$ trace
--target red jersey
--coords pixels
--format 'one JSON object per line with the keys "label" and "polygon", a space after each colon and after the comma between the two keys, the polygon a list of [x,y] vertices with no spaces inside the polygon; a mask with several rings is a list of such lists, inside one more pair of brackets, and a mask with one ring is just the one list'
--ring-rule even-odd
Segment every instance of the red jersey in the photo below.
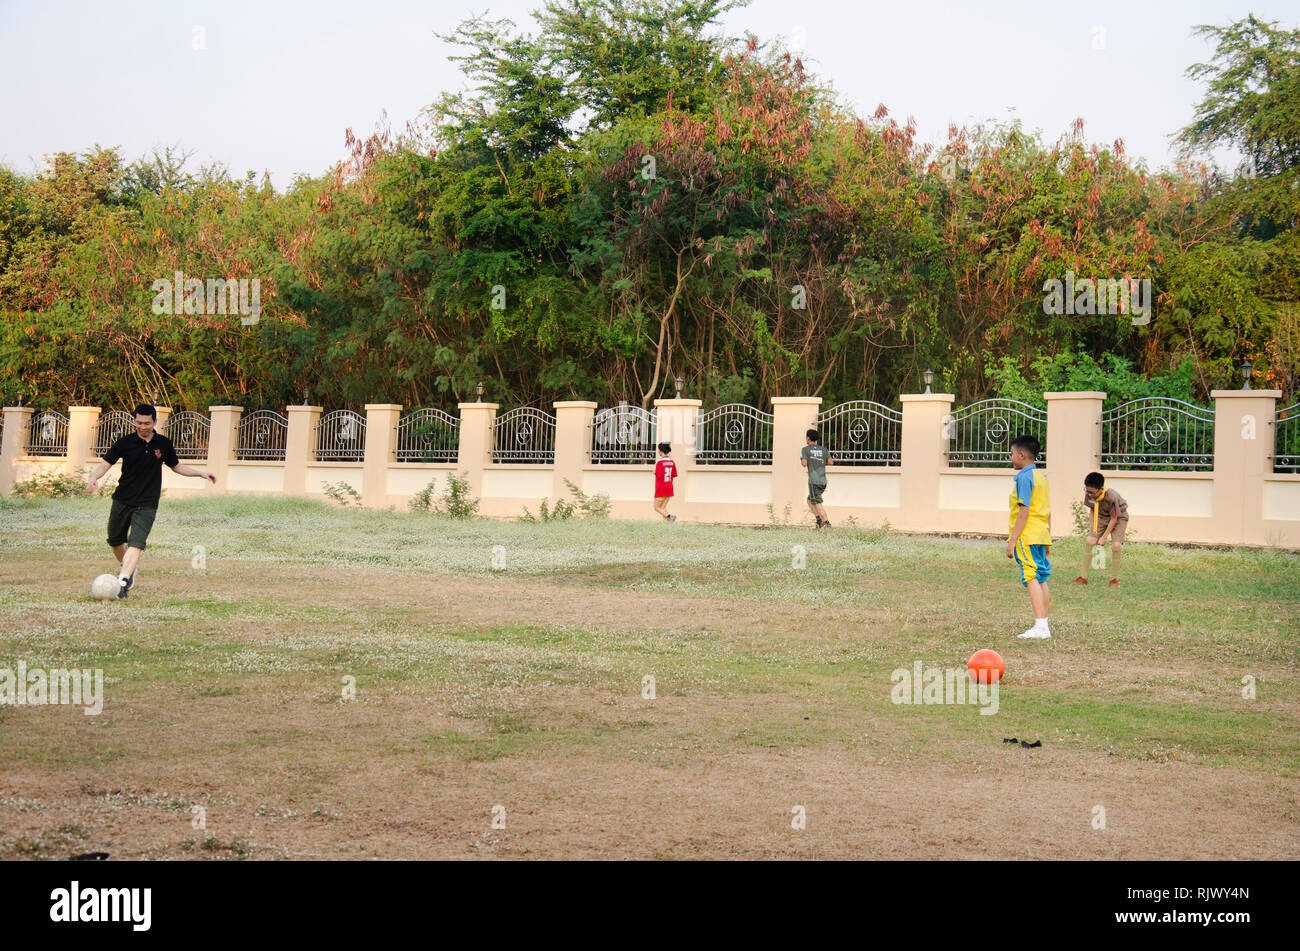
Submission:
{"label": "red jersey", "polygon": [[661,498],[670,497],[674,495],[672,483],[676,475],[675,462],[670,458],[665,457],[658,460],[655,469],[655,485],[654,498]]}

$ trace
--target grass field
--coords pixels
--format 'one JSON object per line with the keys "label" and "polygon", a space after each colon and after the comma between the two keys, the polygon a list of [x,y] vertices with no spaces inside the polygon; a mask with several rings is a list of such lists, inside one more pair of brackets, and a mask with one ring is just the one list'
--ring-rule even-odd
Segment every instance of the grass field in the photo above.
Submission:
{"label": "grass field", "polygon": [[[163,502],[136,590],[127,602],[93,602],[88,582],[113,564],[103,539],[107,500],[0,502],[0,666],[103,668],[104,712],[92,717],[71,706],[0,706],[0,858],[58,858],[98,850],[119,858],[611,857],[624,858],[1294,858],[1300,854],[1300,558],[1290,552],[1185,550],[1136,542],[1126,549],[1122,589],[1072,587],[1083,542],[1066,538],[1053,547],[1053,640],[1018,642],[1030,619],[1027,599],[998,541],[905,536],[882,529],[737,528],[600,521],[524,524],[339,508],[302,500],[215,497]],[[892,703],[891,671],[959,667],[981,646],[999,650],[1009,669],[992,716],[973,706]],[[1040,749],[1004,743],[1008,737],[1043,741]]]}

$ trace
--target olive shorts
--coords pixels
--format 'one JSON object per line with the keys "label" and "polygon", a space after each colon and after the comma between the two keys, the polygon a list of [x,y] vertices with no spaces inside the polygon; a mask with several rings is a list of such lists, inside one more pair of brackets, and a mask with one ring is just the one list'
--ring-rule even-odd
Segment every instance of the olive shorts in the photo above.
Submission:
{"label": "olive shorts", "polygon": [[809,488],[808,501],[814,504],[822,504],[823,498],[823,494],[826,488],[826,484],[809,483]]}
{"label": "olive shorts", "polygon": [[[1116,522],[1114,527],[1110,535],[1110,540],[1112,544],[1122,544],[1125,539],[1128,522],[1128,518],[1119,518]],[[1090,533],[1088,537],[1094,539],[1093,544],[1098,536]],[[1104,531],[1104,526],[1098,530],[1099,532]]]}
{"label": "olive shorts", "polygon": [[113,500],[107,527],[107,544],[113,548],[125,543],[130,547],[145,550],[146,541],[155,520],[157,509],[153,507],[130,506]]}

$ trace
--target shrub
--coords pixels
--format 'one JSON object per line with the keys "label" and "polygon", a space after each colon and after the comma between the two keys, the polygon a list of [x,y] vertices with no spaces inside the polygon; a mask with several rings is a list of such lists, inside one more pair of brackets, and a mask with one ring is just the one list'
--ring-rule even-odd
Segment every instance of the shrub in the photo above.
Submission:
{"label": "shrub", "polygon": [[1089,511],[1083,503],[1076,500],[1071,503],[1071,507],[1074,521],[1074,531],[1076,535],[1087,537],[1090,527],[1090,518]]}
{"label": "shrub", "polygon": [[[15,483],[11,492],[15,497],[27,499],[42,498],[71,498],[84,495],[88,481],[84,474],[72,475],[52,470],[46,470],[28,479]],[[112,488],[109,486],[101,486],[99,492],[101,496]]]}
{"label": "shrub", "polygon": [[545,522],[572,519],[579,511],[587,518],[608,518],[610,511],[610,500],[607,494],[601,493],[589,495],[568,479],[563,479],[574,499],[574,503],[561,498],[556,500],[553,506],[549,506],[545,499],[540,501],[539,512],[536,517],[525,507],[519,520],[527,522]]}
{"label": "shrub", "polygon": [[471,519],[477,516],[480,501],[472,497],[468,475],[449,473],[446,488],[440,496],[436,496],[434,491],[436,480],[431,480],[428,485],[414,496],[409,503],[411,511],[435,513],[458,519]]}
{"label": "shrub", "polygon": [[586,494],[577,486],[569,480],[565,479],[565,484],[576,499],[577,508],[581,510],[587,518],[608,518],[610,513],[610,497],[603,493],[597,493],[593,495]]}
{"label": "shrub", "polygon": [[468,473],[461,475],[449,474],[447,487],[440,499],[437,511],[450,517],[458,519],[469,519],[477,517],[480,502],[471,495]]}
{"label": "shrub", "polygon": [[773,504],[769,502],[766,507],[768,514],[770,527],[786,527],[790,526],[792,509],[789,502],[784,507],[782,519],[778,519]]}
{"label": "shrub", "polygon": [[408,503],[410,510],[414,512],[428,512],[432,509],[434,488],[437,480],[431,480],[428,484],[411,498]]}
{"label": "shrub", "polygon": [[534,517],[525,506],[519,520],[527,522],[545,522],[571,519],[577,507],[563,499],[556,500],[553,508],[549,507],[546,499],[541,499],[538,516]]}
{"label": "shrub", "polygon": [[324,493],[327,497],[343,506],[355,504],[359,506],[361,502],[361,497],[351,485],[343,481],[335,483],[322,483]]}

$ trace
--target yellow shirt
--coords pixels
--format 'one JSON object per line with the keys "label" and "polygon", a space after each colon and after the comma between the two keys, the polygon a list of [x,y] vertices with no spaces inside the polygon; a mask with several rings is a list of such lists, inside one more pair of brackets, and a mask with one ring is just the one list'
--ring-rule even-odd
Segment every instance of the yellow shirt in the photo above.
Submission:
{"label": "yellow shirt", "polygon": [[1031,464],[1017,473],[1009,500],[1010,507],[1009,536],[1014,530],[1021,504],[1029,508],[1029,516],[1020,540],[1026,545],[1051,545],[1051,538],[1049,526],[1050,506],[1050,492],[1046,475]]}

